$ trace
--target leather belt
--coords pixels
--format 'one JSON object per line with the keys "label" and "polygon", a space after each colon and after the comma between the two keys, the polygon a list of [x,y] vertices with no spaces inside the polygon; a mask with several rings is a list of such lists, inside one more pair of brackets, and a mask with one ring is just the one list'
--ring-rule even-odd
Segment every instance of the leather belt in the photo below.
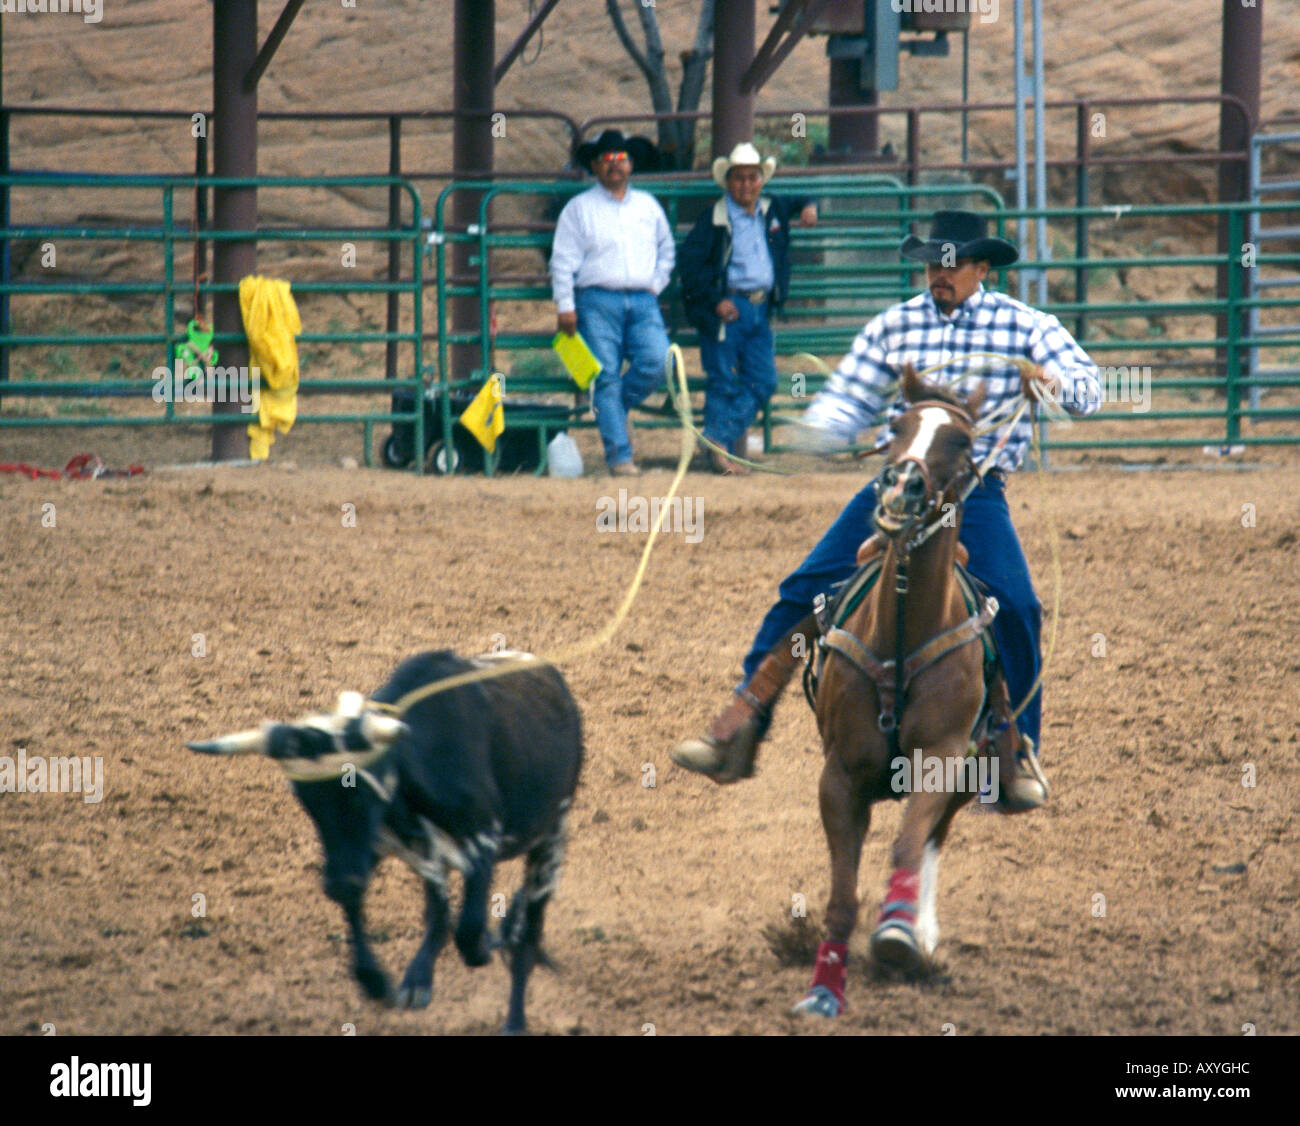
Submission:
{"label": "leather belt", "polygon": [[728,296],[741,296],[745,298],[752,304],[758,305],[763,303],[767,300],[768,294],[768,290],[764,289],[744,290],[734,289],[728,289]]}

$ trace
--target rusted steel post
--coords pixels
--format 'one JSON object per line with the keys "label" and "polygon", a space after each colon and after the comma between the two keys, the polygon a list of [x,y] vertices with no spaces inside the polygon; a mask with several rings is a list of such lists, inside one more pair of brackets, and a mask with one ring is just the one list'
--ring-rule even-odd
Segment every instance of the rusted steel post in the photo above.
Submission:
{"label": "rusted steel post", "polygon": [[[1250,197],[1248,155],[1253,128],[1259,119],[1262,30],[1262,3],[1247,8],[1238,0],[1223,0],[1221,70],[1221,92],[1241,99],[1250,114],[1248,121],[1236,103],[1225,99],[1220,107],[1219,151],[1243,153],[1241,160],[1219,162],[1218,197],[1221,203],[1244,201]],[[1230,246],[1230,214],[1220,213],[1218,228],[1218,250],[1239,262],[1243,248]],[[1217,297],[1226,301],[1229,291],[1228,268],[1224,266],[1217,271]],[[1225,340],[1229,334],[1228,316],[1217,317],[1217,336]],[[1216,354],[1219,370],[1226,370],[1227,354],[1221,347]]]}
{"label": "rusted steel post", "polygon": [[728,154],[737,143],[753,140],[755,95],[741,93],[742,79],[754,58],[756,34],[756,0],[726,0],[715,7],[713,76],[712,139],[714,157]]}
{"label": "rusted steel post", "polygon": [[[215,0],[213,11],[213,107],[214,111],[213,172],[216,177],[253,177],[257,175],[257,90],[244,90],[243,79],[257,57],[257,0]],[[257,195],[255,187],[215,188],[213,194],[213,230],[248,232],[247,239],[215,239],[212,256],[214,283],[236,283],[256,270]],[[213,297],[213,322],[217,333],[238,333],[240,339],[220,344],[221,367],[248,367],[250,363],[237,292],[218,292]],[[248,439],[242,425],[213,426],[212,455],[214,461],[248,457]],[[234,401],[212,403],[213,417],[241,413],[233,387],[226,398]]]}
{"label": "rusted steel post", "polygon": [[[828,146],[830,158],[837,163],[856,163],[875,156],[878,150],[878,119],[876,114],[832,114],[829,121]],[[874,106],[879,102],[876,90],[864,91],[861,86],[861,60],[857,58],[831,58],[829,69],[829,103],[832,108],[841,107]]]}
{"label": "rusted steel post", "polygon": [[[481,179],[493,166],[492,114],[494,99],[495,0],[455,0],[453,83],[453,177],[458,180]],[[480,328],[479,300],[469,295],[450,298],[451,332],[472,333]],[[451,201],[452,226],[458,233],[478,222],[479,192],[456,192]],[[465,284],[478,276],[473,261],[477,252],[473,243],[456,243],[452,246],[451,269],[454,284]],[[465,378],[480,364],[485,345],[470,345],[453,345],[449,353],[452,378]]]}

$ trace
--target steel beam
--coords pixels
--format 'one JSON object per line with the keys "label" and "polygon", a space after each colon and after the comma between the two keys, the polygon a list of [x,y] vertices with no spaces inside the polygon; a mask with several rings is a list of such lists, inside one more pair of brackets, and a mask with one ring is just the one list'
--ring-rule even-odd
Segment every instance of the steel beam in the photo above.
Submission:
{"label": "steel beam", "polygon": [[[1221,106],[1219,146],[1220,152],[1243,153],[1242,159],[1222,162],[1219,167],[1218,196],[1220,202],[1237,202],[1249,199],[1249,160],[1250,138],[1260,114],[1260,71],[1262,44],[1263,0],[1253,7],[1243,6],[1240,0],[1223,0],[1222,35],[1221,93],[1241,101],[1224,101]],[[1231,245],[1232,214],[1222,214],[1219,221],[1218,248],[1235,265],[1220,268],[1217,274],[1217,297],[1227,299],[1230,287],[1229,270],[1239,270],[1241,247]],[[1232,335],[1233,326],[1229,326],[1227,317],[1218,317],[1215,335],[1225,339]],[[1220,348],[1218,358],[1226,369],[1230,357]]]}
{"label": "steel beam", "polygon": [[[480,179],[493,165],[492,117],[494,98],[495,0],[455,0],[454,16],[453,107],[455,114],[453,130],[453,179]],[[455,297],[450,300],[452,332],[475,333],[482,327],[479,300],[474,297]],[[478,221],[479,192],[456,192],[451,201],[452,227],[461,232]],[[451,346],[449,361],[453,378],[463,378],[471,374],[483,353],[480,345],[460,344]],[[462,283],[474,270],[474,246],[459,241],[451,246],[452,276]]]}
{"label": "steel beam", "polygon": [[754,58],[756,33],[756,0],[726,0],[717,5],[715,13],[713,74],[712,142],[714,157],[725,155],[738,143],[753,140],[755,94],[742,92],[742,80]]}
{"label": "steel beam", "polygon": [[[843,156],[846,162],[856,162],[875,156],[878,150],[878,114],[835,114],[829,116],[827,158],[838,161]],[[873,106],[878,105],[878,93],[874,90],[864,90],[861,85],[862,59],[856,58],[830,58],[829,63],[829,104],[831,108]]]}
{"label": "steel beam", "polygon": [[559,2],[559,0],[545,0],[541,8],[535,13],[519,36],[496,65],[493,74],[493,85],[498,84],[514,62],[527,46],[533,36],[542,26],[546,19]]}
{"label": "steel beam", "polygon": [[288,0],[277,21],[268,35],[267,41],[259,52],[253,64],[244,75],[243,88],[245,92],[252,92],[260,80],[302,6],[305,0]]}
{"label": "steel beam", "polygon": [[[242,81],[257,57],[257,0],[215,0],[213,12],[213,101],[215,124],[213,131],[213,172],[216,177],[255,177],[257,173],[257,90],[246,90]],[[255,187],[215,188],[213,194],[213,230],[248,232],[248,239],[216,240],[213,247],[213,282],[236,283],[256,271],[257,196]],[[217,333],[237,333],[242,338],[220,346],[221,366],[248,367],[250,362],[237,292],[217,292],[213,298],[213,322]],[[212,460],[242,460],[248,456],[248,440],[242,425],[213,426]],[[238,402],[212,403],[213,417],[241,413]]]}
{"label": "steel beam", "polygon": [[755,94],[775,72],[797,44],[805,37],[815,20],[831,0],[790,0],[782,10],[755,57],[741,78],[740,91],[746,94]]}

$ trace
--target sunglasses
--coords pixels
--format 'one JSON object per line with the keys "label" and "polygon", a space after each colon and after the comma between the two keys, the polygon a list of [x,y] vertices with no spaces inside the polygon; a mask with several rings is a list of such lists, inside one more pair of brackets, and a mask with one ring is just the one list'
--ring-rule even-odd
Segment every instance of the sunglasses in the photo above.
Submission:
{"label": "sunglasses", "polygon": [[599,160],[605,163],[612,163],[627,160],[629,159],[628,152],[619,150],[621,151],[615,151],[605,152],[599,156]]}

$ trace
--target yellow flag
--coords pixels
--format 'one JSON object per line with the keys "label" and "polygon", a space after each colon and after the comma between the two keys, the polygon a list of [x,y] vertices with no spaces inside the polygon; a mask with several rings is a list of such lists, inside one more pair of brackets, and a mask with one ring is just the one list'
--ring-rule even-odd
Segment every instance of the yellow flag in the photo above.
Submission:
{"label": "yellow flag", "polygon": [[479,442],[489,453],[494,450],[497,437],[504,432],[504,410],[502,400],[501,378],[500,374],[493,374],[484,385],[471,403],[460,416],[459,421]]}

